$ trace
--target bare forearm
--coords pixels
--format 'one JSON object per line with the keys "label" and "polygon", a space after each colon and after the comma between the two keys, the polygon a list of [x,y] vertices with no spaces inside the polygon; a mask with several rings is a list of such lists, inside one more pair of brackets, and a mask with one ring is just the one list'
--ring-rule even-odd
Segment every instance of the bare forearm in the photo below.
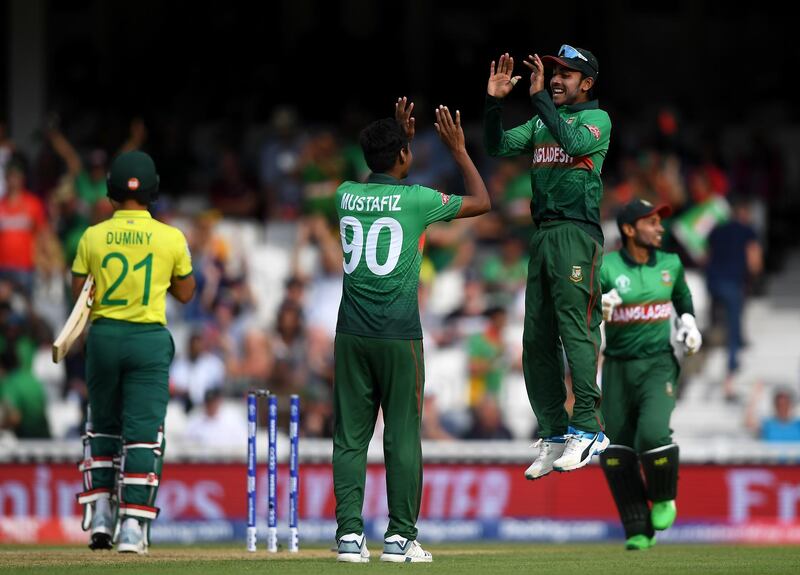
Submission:
{"label": "bare forearm", "polygon": [[488,212],[491,208],[491,203],[489,194],[484,182],[473,162],[465,150],[458,150],[452,154],[461,172],[467,194],[462,201],[462,206],[457,217],[467,217],[479,215]]}

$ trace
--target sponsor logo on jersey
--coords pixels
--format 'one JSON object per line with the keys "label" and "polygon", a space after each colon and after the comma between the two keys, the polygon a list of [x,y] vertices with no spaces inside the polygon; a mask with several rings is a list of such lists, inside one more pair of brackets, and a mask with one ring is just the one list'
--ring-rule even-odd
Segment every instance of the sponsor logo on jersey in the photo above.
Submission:
{"label": "sponsor logo on jersey", "polygon": [[594,162],[589,158],[584,156],[576,157],[571,156],[564,151],[560,146],[553,144],[544,144],[542,145],[537,145],[533,154],[533,164],[537,167],[551,167],[574,168],[590,170],[594,169]]}
{"label": "sponsor logo on jersey", "polygon": [[134,191],[138,189],[140,185],[138,178],[133,177],[128,180],[128,189]]}
{"label": "sponsor logo on jersey", "polygon": [[583,125],[591,132],[591,134],[596,138],[594,139],[599,140],[601,136],[601,132],[599,128],[597,126],[586,124]]}
{"label": "sponsor logo on jersey", "polygon": [[368,212],[399,211],[403,209],[399,206],[400,194],[381,196],[359,196],[348,193],[343,193],[339,209],[351,211]]}
{"label": "sponsor logo on jersey", "polygon": [[571,117],[567,119],[567,124],[569,125],[573,124],[573,123],[575,119],[574,117]]}
{"label": "sponsor logo on jersey", "polygon": [[440,192],[441,197],[442,205],[446,205],[450,200],[451,196]]}
{"label": "sponsor logo on jersey", "polygon": [[615,278],[615,284],[617,289],[620,294],[624,294],[629,292],[631,288],[631,281],[629,277],[623,274]]}
{"label": "sponsor logo on jersey", "polygon": [[666,285],[670,285],[673,283],[671,275],[669,270],[661,270],[661,279],[662,283]]}
{"label": "sponsor logo on jersey", "polygon": [[612,318],[610,323],[652,323],[668,321],[671,318],[672,306],[671,302],[657,302],[645,304],[638,304],[617,306],[614,310]]}
{"label": "sponsor logo on jersey", "polygon": [[575,283],[580,283],[583,279],[582,270],[581,266],[572,266],[572,270],[569,280]]}

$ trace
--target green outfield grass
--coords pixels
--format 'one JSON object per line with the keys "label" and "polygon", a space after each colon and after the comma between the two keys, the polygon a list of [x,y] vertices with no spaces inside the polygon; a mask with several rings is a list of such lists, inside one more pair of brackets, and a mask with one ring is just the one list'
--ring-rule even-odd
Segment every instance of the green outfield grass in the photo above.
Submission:
{"label": "green outfield grass", "polygon": [[374,573],[406,569],[457,575],[497,575],[504,573],[555,575],[566,574],[592,575],[609,573],[616,575],[631,573],[650,575],[661,573],[672,575],[686,573],[755,574],[800,572],[800,547],[754,546],[663,545],[644,552],[627,552],[618,544],[545,545],[473,544],[459,546],[449,545],[426,545],[435,557],[432,564],[401,565],[379,563],[379,547],[375,546],[371,563],[363,565],[339,564],[330,550],[322,547],[307,547],[296,556],[283,552],[271,556],[262,550],[252,555],[234,546],[156,546],[147,557],[119,555],[115,552],[93,552],[77,547],[0,546],[0,573],[51,574],[60,573],[82,575],[116,573],[132,574],[207,575],[235,573],[279,573],[283,575],[337,573],[359,571]]}

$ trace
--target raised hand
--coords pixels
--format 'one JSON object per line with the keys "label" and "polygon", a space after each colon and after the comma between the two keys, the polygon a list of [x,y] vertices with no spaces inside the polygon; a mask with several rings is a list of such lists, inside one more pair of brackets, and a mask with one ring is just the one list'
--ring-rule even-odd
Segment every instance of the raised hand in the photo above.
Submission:
{"label": "raised hand", "polygon": [[456,111],[455,119],[454,121],[447,107],[440,105],[435,111],[436,121],[434,125],[437,132],[441,140],[450,150],[454,154],[466,151],[464,134],[460,120],[460,112]]}
{"label": "raised hand", "polygon": [[523,62],[531,71],[530,81],[531,85],[529,91],[531,96],[538,92],[544,90],[544,66],[538,54],[528,55],[527,59]]}
{"label": "raised hand", "polygon": [[405,96],[398,99],[395,105],[395,118],[400,125],[402,126],[409,141],[413,139],[415,132],[415,118],[411,115],[414,107],[414,103],[409,101]]}
{"label": "raised hand", "polygon": [[521,76],[513,76],[514,59],[507,53],[500,56],[499,61],[496,66],[495,61],[492,61],[490,67],[490,75],[487,86],[487,93],[496,98],[503,98],[508,95]]}

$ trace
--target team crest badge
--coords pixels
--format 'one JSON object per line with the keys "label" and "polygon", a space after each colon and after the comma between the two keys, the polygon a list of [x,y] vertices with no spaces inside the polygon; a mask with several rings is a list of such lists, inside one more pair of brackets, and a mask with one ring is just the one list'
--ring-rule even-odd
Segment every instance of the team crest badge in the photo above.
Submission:
{"label": "team crest badge", "polygon": [[669,270],[662,270],[661,273],[661,280],[663,284],[667,285],[671,285],[672,283],[672,279]]}
{"label": "team crest badge", "polygon": [[581,266],[572,266],[572,272],[569,279],[573,282],[577,283],[581,282],[583,278]]}
{"label": "team crest badge", "polygon": [[630,292],[630,286],[631,280],[624,274],[617,277],[615,281],[616,287],[620,294],[624,294]]}
{"label": "team crest badge", "polygon": [[567,124],[570,125],[574,122],[574,117],[569,117],[567,121]]}
{"label": "team crest badge", "polygon": [[440,192],[442,204],[443,205],[447,204],[450,200],[451,195],[445,194]]}
{"label": "team crest badge", "polygon": [[601,132],[599,128],[597,126],[586,124],[585,126],[591,133],[595,138],[597,140],[599,140],[601,136]]}

